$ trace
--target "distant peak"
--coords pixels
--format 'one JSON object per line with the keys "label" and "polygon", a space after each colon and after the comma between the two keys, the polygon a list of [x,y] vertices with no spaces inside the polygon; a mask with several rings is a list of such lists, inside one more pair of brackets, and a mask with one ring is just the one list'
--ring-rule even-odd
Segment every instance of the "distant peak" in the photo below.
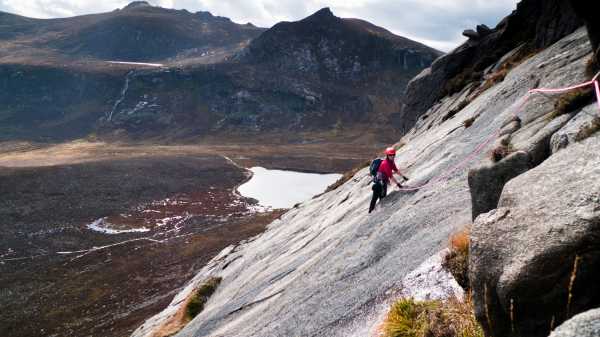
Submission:
{"label": "distant peak", "polygon": [[151,7],[151,5],[146,1],[134,1],[130,3],[123,9],[129,9],[143,7]]}
{"label": "distant peak", "polygon": [[340,20],[336,17],[328,7],[326,7],[321,9],[313,14],[300,21],[301,22],[315,23],[322,24],[331,24]]}
{"label": "distant peak", "polygon": [[320,19],[335,18],[334,14],[332,12],[329,7],[326,7],[319,10],[313,14],[308,17],[308,18],[315,19]]}

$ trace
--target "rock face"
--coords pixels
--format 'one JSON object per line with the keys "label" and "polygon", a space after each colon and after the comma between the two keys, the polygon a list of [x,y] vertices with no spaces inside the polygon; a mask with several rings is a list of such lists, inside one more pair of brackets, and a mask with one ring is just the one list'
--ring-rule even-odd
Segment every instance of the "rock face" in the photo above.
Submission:
{"label": "rock face", "polygon": [[592,2],[580,0],[569,0],[570,4],[575,11],[578,16],[583,19],[587,27],[589,37],[592,45],[592,49],[596,51],[596,55],[597,61],[600,61],[598,53],[598,49],[600,45],[600,23],[595,15],[594,6]]}
{"label": "rock face", "polygon": [[318,77],[324,80],[362,82],[375,73],[385,70],[413,72],[411,78],[416,74],[415,69],[421,70],[442,54],[441,53],[414,41],[395,35],[384,29],[359,19],[344,19],[334,16],[329,8],[325,8],[298,22],[285,22],[279,23],[256,39],[252,41],[242,57],[243,62],[264,65],[264,71],[268,68],[294,75]]}
{"label": "rock face", "polygon": [[[434,62],[431,67],[415,78],[408,85],[406,92],[407,102],[401,113],[403,122],[401,129],[408,130],[417,120],[424,113],[443,97],[463,88],[467,83],[480,81],[481,72],[497,63],[503,56],[521,44],[525,44],[530,51],[542,49],[552,44],[566,35],[571,33],[583,24],[582,20],[577,17],[568,2],[557,0],[524,0],[517,4],[517,10],[488,32],[484,29],[466,31],[470,40]],[[457,88],[448,87],[452,81]]]}
{"label": "rock face", "polygon": [[472,229],[471,240],[470,276],[476,305],[477,316],[490,336],[547,336],[552,321],[561,322],[571,315],[600,305],[600,290],[595,286],[600,268],[600,247],[596,242],[600,229],[600,154],[600,139],[595,137],[558,152],[536,168],[512,180],[505,186],[497,209],[478,217]]}
{"label": "rock face", "polygon": [[[197,283],[210,276],[224,277],[220,287],[206,305],[205,310],[191,322],[177,336],[362,336],[378,323],[364,319],[369,309],[392,290],[399,288],[407,274],[447,245],[448,235],[471,221],[471,196],[467,185],[466,167],[487,162],[486,150],[480,151],[480,144],[512,121],[520,100],[532,87],[557,87],[583,82],[585,63],[590,58],[590,47],[583,28],[512,69],[504,80],[472,97],[467,87],[453,97],[445,97],[416,121],[416,126],[401,139],[405,144],[397,154],[397,166],[412,178],[408,186],[430,184],[415,192],[392,192],[369,216],[370,176],[365,167],[346,183],[337,189],[301,204],[270,225],[264,234],[223,252],[193,279],[164,312],[147,320],[133,335],[148,336],[170,319],[170,315],[181,306],[181,301]],[[496,221],[504,221],[513,215],[513,209],[529,217],[528,223],[533,229],[551,225],[565,233],[540,231],[540,242],[566,243],[552,246],[556,250],[565,249],[568,255],[538,264],[534,259],[535,271],[558,271],[549,275],[560,282],[567,280],[572,270],[575,255],[579,256],[577,276],[571,288],[573,296],[569,306],[570,316],[592,304],[597,288],[592,286],[596,234],[587,237],[583,233],[593,233],[598,192],[595,190],[599,140],[597,135],[584,142],[570,145],[548,158],[543,158],[536,168],[509,181],[505,190],[515,189],[511,197],[537,213],[556,217],[541,224],[519,204],[508,204],[508,199],[501,198],[501,207],[512,207],[504,219],[498,215]],[[552,98],[535,96],[519,112],[520,128],[510,128],[511,141],[516,149],[530,154],[543,153],[538,148],[549,147],[548,133],[569,122],[565,119],[550,121],[548,115],[554,105]],[[504,256],[516,263],[539,251],[522,248],[527,237],[526,229],[508,247],[497,247],[507,255],[499,255],[497,259],[484,260],[487,256],[495,254],[490,250],[475,242],[479,256],[474,262],[485,273],[471,271],[474,277],[485,281],[477,283],[477,295],[487,278],[498,278],[503,274],[516,280],[517,267],[503,271]],[[550,329],[550,321],[523,321],[526,312],[541,318],[549,311],[556,313],[556,323],[566,317],[559,317],[566,304],[565,288],[547,289],[539,301],[550,304],[534,310],[523,299],[513,298],[515,328],[525,332],[530,326],[547,322],[547,327],[539,331],[547,335]],[[511,297],[500,300],[494,283],[484,287],[495,302],[488,302],[492,321],[505,324]],[[524,287],[517,286],[519,293],[538,292],[537,283],[544,284],[545,275]],[[505,241],[502,235],[492,235],[484,242],[499,245]],[[480,320],[485,320],[482,297],[475,297]],[[514,182],[527,175],[543,171],[543,175],[526,181],[528,184]],[[563,301],[553,308],[551,298],[555,293]],[[577,219],[577,227],[567,227],[568,221]],[[475,119],[468,128],[464,127],[463,120]],[[476,237],[487,233],[485,227],[479,228]],[[358,321],[365,329],[352,330]],[[516,256],[508,250],[514,247],[521,255]],[[459,104],[469,96],[470,104]],[[542,197],[531,200],[529,194]],[[516,291],[513,287],[508,294],[512,296]]]}
{"label": "rock face", "polygon": [[549,337],[593,337],[600,336],[600,309],[594,309],[577,315],[564,323],[551,333]]}
{"label": "rock face", "polygon": [[485,213],[496,208],[504,186],[511,179],[527,171],[531,168],[531,159],[527,153],[520,151],[510,155],[496,164],[490,163],[477,169],[469,170],[468,179],[471,196],[472,219],[474,220],[479,214]]}

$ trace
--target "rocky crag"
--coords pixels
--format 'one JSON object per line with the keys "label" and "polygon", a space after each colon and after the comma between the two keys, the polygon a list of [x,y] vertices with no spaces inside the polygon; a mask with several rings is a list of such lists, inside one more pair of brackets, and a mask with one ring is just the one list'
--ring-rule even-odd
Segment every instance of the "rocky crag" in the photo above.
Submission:
{"label": "rocky crag", "polygon": [[[469,278],[472,286],[477,318],[489,336],[547,336],[555,327],[576,314],[600,306],[596,281],[598,273],[598,184],[599,166],[598,107],[591,96],[580,100],[564,96],[534,95],[524,102],[528,90],[539,87],[557,88],[585,82],[591,78],[586,69],[593,55],[586,29],[573,20],[573,26],[546,39],[531,38],[525,42],[544,41],[537,52],[518,55],[522,43],[504,45],[503,55],[480,71],[483,81],[471,82],[422,106],[413,128],[402,138],[397,163],[411,179],[408,185],[425,187],[411,192],[392,192],[371,215],[367,215],[371,179],[365,167],[339,188],[299,205],[271,224],[264,234],[225,250],[200,272],[161,314],[147,320],[133,335],[150,336],[167,323],[199,284],[211,277],[222,277],[221,285],[208,301],[203,311],[180,331],[177,336],[360,336],[377,324],[368,313],[382,299],[402,287],[402,279],[423,262],[446,246],[450,234],[476,219],[472,229]],[[544,22],[556,22],[572,16],[566,12],[558,19],[556,10],[565,2],[525,0],[504,24],[508,31],[512,18],[527,14],[526,9],[536,8],[546,17],[535,17]],[[425,77],[440,78],[443,84],[449,81],[444,70],[436,67],[460,56],[474,41],[470,41],[438,61],[414,81],[409,91],[421,86],[425,95],[434,89],[419,81]],[[557,26],[541,26],[535,30],[545,35],[543,27],[554,30]],[[569,109],[560,108],[562,100],[570,100]],[[459,63],[472,64],[472,58],[465,56]],[[470,67],[462,65],[457,71],[465,71]],[[575,317],[586,324],[587,318]]]}

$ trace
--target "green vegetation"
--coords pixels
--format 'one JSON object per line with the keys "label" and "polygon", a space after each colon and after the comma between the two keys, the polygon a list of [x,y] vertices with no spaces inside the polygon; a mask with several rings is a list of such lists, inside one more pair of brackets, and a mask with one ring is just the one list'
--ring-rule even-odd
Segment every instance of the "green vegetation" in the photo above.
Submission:
{"label": "green vegetation", "polygon": [[590,87],[586,87],[571,91],[564,94],[559,97],[555,104],[555,109],[548,115],[548,119],[553,119],[561,115],[571,113],[576,111],[592,103],[595,96],[594,89]]}
{"label": "green vegetation", "polygon": [[594,117],[594,118],[590,123],[585,126],[577,133],[575,137],[575,141],[579,142],[591,136],[597,132],[600,131],[600,118],[598,117]]}
{"label": "green vegetation", "polygon": [[190,320],[197,316],[204,308],[204,306],[210,297],[215,291],[218,286],[223,279],[219,277],[212,277],[207,280],[200,286],[196,292],[190,299],[188,303],[186,308],[186,312],[187,316]]}
{"label": "green vegetation", "polygon": [[416,301],[412,299],[402,299],[393,304],[380,328],[380,336],[387,337],[484,337],[483,331],[476,320],[473,311],[473,305],[469,295],[464,302],[457,299],[450,299],[446,301]]}
{"label": "green vegetation", "polygon": [[450,252],[445,257],[442,265],[447,271],[451,273],[461,287],[466,290],[469,290],[468,268],[469,248],[470,230],[470,226],[467,226],[461,231],[455,234],[451,237],[449,246]]}

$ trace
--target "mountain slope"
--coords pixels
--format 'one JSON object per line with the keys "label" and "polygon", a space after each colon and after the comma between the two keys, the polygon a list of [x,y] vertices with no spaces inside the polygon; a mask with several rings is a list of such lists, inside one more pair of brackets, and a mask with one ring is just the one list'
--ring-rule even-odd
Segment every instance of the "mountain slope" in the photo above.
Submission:
{"label": "mountain slope", "polygon": [[[208,67],[192,67],[181,70],[162,72],[158,71],[139,74],[131,88],[141,85],[140,91],[131,90],[115,113],[112,123],[134,134],[145,129],[146,123],[158,123],[160,128],[182,127],[191,133],[206,132],[267,132],[280,130],[307,131],[325,131],[337,128],[364,126],[371,130],[385,130],[389,135],[394,125],[394,116],[402,107],[404,87],[409,80],[441,53],[422,45],[397,36],[363,21],[337,18],[326,8],[301,21],[276,25],[251,42],[249,46],[228,62]],[[185,107],[181,113],[173,109],[145,108],[148,96],[160,106],[168,105],[163,96],[166,87],[185,97],[179,103]],[[190,130],[194,125],[180,120],[190,117],[190,109],[197,116],[202,115],[203,123]],[[147,84],[152,81],[162,84],[155,89]],[[193,101],[199,92],[201,105]],[[147,122],[138,122],[141,115]]]}
{"label": "mountain slope", "polygon": [[358,19],[344,19],[335,17],[329,8],[325,8],[298,22],[283,22],[276,25],[256,39],[249,45],[242,61],[263,65],[290,73],[310,74],[319,75],[324,78],[338,80],[346,79],[355,80],[364,78],[373,72],[396,68],[408,71],[415,68],[421,68],[430,63],[442,53],[416,42],[395,35],[379,27]]}
{"label": "mountain slope", "polygon": [[[597,156],[585,156],[592,161],[568,161],[570,175],[565,177],[552,169],[571,150],[574,157],[584,149],[589,153],[597,153],[598,133],[572,146],[569,140],[558,157],[550,148],[550,137],[583,132],[589,127],[589,110],[598,113],[596,103],[586,103],[569,113],[554,118],[555,99],[541,95],[532,97],[520,110],[522,99],[530,89],[538,87],[565,87],[586,81],[585,67],[591,56],[591,49],[584,30],[580,29],[510,68],[504,78],[487,86],[466,87],[452,95],[444,96],[437,105],[427,110],[404,138],[396,160],[398,165],[410,177],[409,186],[429,185],[417,191],[392,192],[371,215],[367,214],[371,180],[366,167],[337,189],[300,205],[271,224],[266,232],[249,241],[225,250],[201,271],[161,314],[149,319],[133,335],[147,336],[167,322],[193,290],[210,277],[223,277],[221,285],[205,305],[205,309],[176,336],[365,336],[376,331],[378,323],[371,314],[378,303],[400,288],[402,278],[426,259],[446,247],[449,234],[471,223],[471,193],[467,179],[467,168],[479,165],[510,165],[510,160],[495,164],[487,157],[491,147],[480,148],[491,140],[498,142],[498,130],[509,136],[518,155],[526,157],[528,168],[537,167],[524,175],[552,175],[554,184],[570,186],[570,181],[582,179],[596,191],[595,175],[579,176],[577,172],[588,171],[600,164]],[[529,292],[551,297],[562,305],[534,309],[544,315],[538,326],[550,327],[550,312],[564,312],[567,288],[555,284],[567,284],[573,267],[571,255],[560,261],[546,259],[554,249],[564,249],[562,240],[579,233],[583,221],[594,227],[597,236],[597,215],[587,208],[579,210],[579,206],[594,202],[585,192],[579,202],[536,202],[543,207],[553,207],[551,211],[561,215],[570,214],[582,220],[565,224],[558,233],[546,228],[540,235],[556,244],[534,258],[547,268],[561,271],[547,275],[530,272],[527,285],[544,283],[541,289],[511,284],[511,289],[495,289],[497,278],[529,269],[494,269],[489,279],[485,263],[477,273],[475,298],[479,322],[485,322],[486,302],[491,299],[491,322],[500,322],[494,332],[509,331],[507,323],[511,291]],[[532,322],[541,317],[517,312],[515,326],[517,330],[531,332]],[[595,289],[593,297],[573,297],[573,308],[580,310],[600,305]],[[597,275],[597,264],[584,270],[584,283],[579,289],[592,289],[591,275]],[[553,189],[547,180],[527,181],[531,190]],[[519,226],[519,219],[492,212],[490,216]],[[517,264],[529,257],[526,246],[519,246],[519,255],[512,261]],[[529,189],[515,183],[510,186],[511,191],[520,190],[521,198],[527,198]],[[542,209],[530,209],[526,222],[534,225],[536,216]],[[517,242],[533,232],[524,227]],[[576,247],[586,254],[590,252],[590,246]],[[497,71],[491,68],[483,74],[488,78]],[[506,198],[506,207],[519,207]],[[554,321],[557,325],[565,318],[558,315]],[[535,335],[542,335],[548,331],[537,329]],[[515,130],[515,112],[520,119]],[[516,304],[523,298],[513,298]],[[482,228],[479,232],[495,230]],[[487,251],[494,258],[494,251]]]}

